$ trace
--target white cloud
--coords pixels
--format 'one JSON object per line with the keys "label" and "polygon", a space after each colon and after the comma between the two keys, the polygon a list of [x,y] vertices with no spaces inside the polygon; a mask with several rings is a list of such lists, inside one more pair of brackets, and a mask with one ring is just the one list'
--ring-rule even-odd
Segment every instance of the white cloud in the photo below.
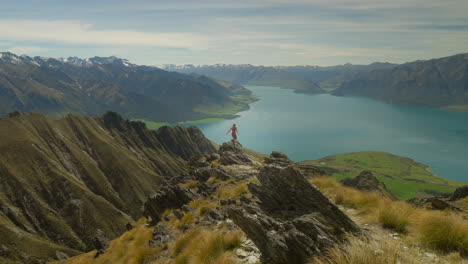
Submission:
{"label": "white cloud", "polygon": [[21,55],[24,54],[33,54],[35,53],[47,51],[48,49],[36,46],[15,46],[5,49],[8,51],[17,54]]}
{"label": "white cloud", "polygon": [[84,24],[79,22],[69,21],[26,20],[0,20],[0,37],[12,41],[36,41],[51,42],[73,44],[85,44],[109,46],[141,46],[162,47],[195,49],[203,49],[207,47],[207,37],[200,34],[171,32],[172,33],[148,32],[121,30],[102,30],[96,29],[92,24]]}

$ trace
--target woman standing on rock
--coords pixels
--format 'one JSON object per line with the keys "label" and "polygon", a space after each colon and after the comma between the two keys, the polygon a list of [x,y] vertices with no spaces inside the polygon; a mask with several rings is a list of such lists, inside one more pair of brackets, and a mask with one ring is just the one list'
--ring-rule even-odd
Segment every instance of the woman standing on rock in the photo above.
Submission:
{"label": "woman standing on rock", "polygon": [[231,134],[232,136],[232,141],[237,141],[238,130],[236,126],[236,124],[233,124],[231,128],[230,128],[226,134],[229,134],[227,133],[232,132]]}

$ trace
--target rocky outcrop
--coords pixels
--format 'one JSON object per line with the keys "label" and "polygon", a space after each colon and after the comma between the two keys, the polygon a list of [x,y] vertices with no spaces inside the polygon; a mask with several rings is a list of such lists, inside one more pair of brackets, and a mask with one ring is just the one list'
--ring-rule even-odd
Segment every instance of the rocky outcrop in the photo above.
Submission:
{"label": "rocky outcrop", "polygon": [[155,227],[152,232],[152,238],[149,242],[150,245],[153,246],[160,246],[172,240],[173,238],[168,229],[166,225],[162,224]]}
{"label": "rocky outcrop", "polygon": [[468,186],[467,185],[457,188],[450,198],[450,201],[454,201],[462,199],[468,196]]}
{"label": "rocky outcrop", "polygon": [[375,177],[371,171],[362,171],[357,177],[353,178],[346,178],[340,181],[342,185],[354,188],[362,191],[371,192],[375,192],[380,194],[393,200],[397,200],[397,198],[388,191],[384,183],[380,181]]}
{"label": "rocky outcrop", "polygon": [[282,166],[286,166],[292,163],[291,159],[290,161],[288,157],[288,156],[281,152],[275,151],[273,151],[270,155],[270,156],[264,158],[264,163],[267,164],[277,164]]}
{"label": "rocky outcrop", "polygon": [[194,179],[199,181],[202,182],[206,182],[209,178],[213,177],[222,180],[227,180],[231,178],[231,174],[230,176],[225,170],[221,168],[216,167],[214,168],[203,168],[195,169],[190,173],[194,178]]}
{"label": "rocky outcrop", "polygon": [[223,143],[219,149],[218,153],[220,156],[220,163],[223,165],[250,164],[254,163],[244,151],[242,146],[239,142],[235,141],[231,141]]}
{"label": "rocky outcrop", "polygon": [[144,211],[143,215],[146,217],[151,217],[150,224],[156,224],[161,220],[161,216],[163,212],[167,209],[175,209],[180,208],[194,199],[197,196],[189,190],[183,188],[178,185],[165,185],[158,191],[153,195],[152,194],[144,204]]}
{"label": "rocky outcrop", "polygon": [[306,178],[311,178],[323,176],[329,176],[329,174],[325,171],[318,167],[312,165],[298,164],[297,167],[299,168]]}
{"label": "rocky outcrop", "polygon": [[95,234],[93,238],[93,244],[98,253],[95,254],[95,258],[96,258],[105,252],[105,251],[109,246],[110,242],[108,238],[102,230],[98,229]]}
{"label": "rocky outcrop", "polygon": [[234,206],[229,207],[228,212],[229,216],[247,235],[252,240],[262,253],[263,263],[282,264],[300,264],[305,263],[312,256],[322,253],[327,248],[342,240],[347,232],[359,232],[357,225],[342,212],[326,197],[316,188],[307,181],[300,171],[290,166],[267,165],[260,170],[258,177],[260,185],[249,183],[248,187],[250,191],[258,201],[244,203],[242,207]]}

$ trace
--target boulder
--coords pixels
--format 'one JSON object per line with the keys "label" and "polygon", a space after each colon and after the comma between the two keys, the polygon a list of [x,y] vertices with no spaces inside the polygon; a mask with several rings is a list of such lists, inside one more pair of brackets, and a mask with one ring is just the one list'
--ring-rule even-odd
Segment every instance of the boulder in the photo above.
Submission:
{"label": "boulder", "polygon": [[362,191],[371,192],[375,192],[380,194],[393,200],[398,200],[395,196],[388,191],[384,183],[380,181],[374,176],[372,172],[368,171],[362,171],[357,177],[353,178],[346,178],[340,181],[342,185],[354,188]]}
{"label": "boulder", "polygon": [[301,164],[296,166],[299,168],[306,178],[312,178],[322,176],[329,176],[329,174],[320,168],[312,165],[307,165]]}
{"label": "boulder", "polygon": [[459,200],[468,196],[468,185],[467,185],[457,188],[450,198],[450,202],[451,201]]}
{"label": "boulder", "polygon": [[195,168],[207,167],[210,166],[210,163],[206,161],[204,157],[201,155],[196,155],[189,160],[187,165],[190,167]]}
{"label": "boulder", "polygon": [[253,162],[249,157],[244,151],[242,145],[236,141],[231,141],[223,143],[218,152],[220,156],[220,163],[223,165],[250,164],[254,163]]}
{"label": "boulder", "polygon": [[96,258],[105,252],[105,250],[109,247],[110,241],[103,231],[101,229],[97,229],[97,230],[94,236],[93,237],[93,245],[97,252],[94,257]]}
{"label": "boulder", "polygon": [[328,248],[343,240],[346,234],[358,232],[359,228],[353,221],[342,212],[325,196],[305,179],[301,172],[291,166],[282,166],[275,164],[266,166],[260,170],[258,177],[260,184],[249,183],[248,188],[258,201],[240,206],[232,206],[228,208],[228,215],[247,235],[261,251],[263,263],[282,264],[302,264],[307,262],[310,257],[320,254]]}
{"label": "boulder", "polygon": [[220,155],[216,153],[213,153],[211,154],[206,157],[206,161],[208,162],[212,162],[216,160],[219,160],[220,159]]}
{"label": "boulder", "polygon": [[143,215],[146,217],[151,217],[151,224],[153,225],[161,221],[161,216],[163,212],[167,209],[175,209],[180,208],[194,199],[197,196],[189,190],[183,188],[178,185],[164,185],[160,190],[153,195],[152,194],[144,204],[144,211]]}
{"label": "boulder", "polygon": [[276,151],[273,151],[270,155],[270,156],[264,158],[264,163],[267,164],[275,164],[279,165],[284,166],[290,165],[292,162],[284,153]]}
{"label": "boulder", "polygon": [[162,224],[155,227],[152,232],[152,238],[149,242],[150,246],[161,246],[168,242],[172,240],[172,236],[171,236],[169,231],[166,225],[165,225]]}
{"label": "boulder", "polygon": [[206,182],[209,178],[214,177],[221,180],[227,180],[231,178],[231,177],[227,172],[222,169],[217,167],[213,168],[205,167],[206,168],[201,168],[195,169],[190,173],[192,174],[193,178],[201,182]]}

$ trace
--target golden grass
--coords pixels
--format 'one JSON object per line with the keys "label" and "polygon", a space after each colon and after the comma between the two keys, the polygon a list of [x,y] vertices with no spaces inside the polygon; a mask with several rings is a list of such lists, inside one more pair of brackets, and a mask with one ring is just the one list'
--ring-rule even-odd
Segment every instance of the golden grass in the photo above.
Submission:
{"label": "golden grass", "polygon": [[376,193],[367,193],[351,188],[342,186],[342,185],[332,178],[327,176],[322,177],[317,177],[310,179],[310,183],[314,184],[316,186],[323,192],[334,199],[335,203],[347,207],[356,209],[361,212],[365,212],[372,209],[378,208],[380,202],[385,198]]}
{"label": "golden grass", "polygon": [[102,255],[95,259],[94,256],[97,251],[92,251],[69,259],[65,262],[68,264],[104,264],[117,263],[140,264],[149,263],[155,259],[155,256],[158,256],[162,249],[158,247],[151,247],[148,242],[152,237],[152,229],[143,225],[139,225],[111,242],[109,248]]}
{"label": "golden grass", "polygon": [[189,212],[185,214],[179,222],[175,225],[177,228],[181,228],[192,223],[196,218],[196,216],[191,212]]}
{"label": "golden grass", "polygon": [[456,251],[464,255],[468,255],[468,221],[461,216],[453,213],[432,211],[427,211],[419,214],[419,215],[415,224],[415,230],[418,235],[419,240],[426,245],[432,248],[448,252]]}
{"label": "golden grass", "polygon": [[214,176],[210,177],[207,181],[207,183],[213,183],[217,181],[218,179],[215,177]]}
{"label": "golden grass", "polygon": [[197,231],[188,233],[176,242],[174,246],[174,254],[176,257],[173,263],[182,264],[227,264],[236,263],[231,252],[235,248],[240,246],[241,242],[242,233],[238,231],[231,231],[227,232],[202,230],[197,229]]}
{"label": "golden grass", "polygon": [[318,177],[310,180],[311,183],[315,185],[334,200],[336,204],[355,209],[366,219],[372,219],[386,228],[389,228],[402,233],[407,233],[407,237],[414,237],[416,243],[421,243],[433,249],[440,250],[444,252],[457,252],[463,255],[468,255],[468,222],[462,215],[448,212],[433,211],[424,209],[417,209],[407,203],[400,201],[392,201],[384,197],[374,193],[368,193],[343,186],[333,179],[329,177]]}
{"label": "golden grass", "polygon": [[237,184],[235,184],[232,186],[226,186],[222,188],[220,188],[219,187],[217,196],[221,199],[235,198],[241,195],[242,194],[248,193],[247,181],[246,183],[245,181]]}
{"label": "golden grass", "polygon": [[398,244],[392,241],[368,241],[355,237],[351,237],[345,245],[338,246],[331,249],[323,256],[316,257],[311,260],[310,264],[381,264],[412,263],[416,263],[414,259],[407,254],[400,252]]}
{"label": "golden grass", "polygon": [[191,180],[193,181],[189,181],[185,183],[179,185],[183,188],[188,189],[194,188],[199,182],[195,180]]}
{"label": "golden grass", "polygon": [[173,249],[174,255],[177,255],[183,251],[195,237],[197,237],[200,235],[201,231],[200,229],[196,228],[197,229],[193,229],[187,233],[175,242]]}
{"label": "golden grass", "polygon": [[382,224],[384,228],[389,228],[402,233],[406,233],[410,221],[410,217],[414,214],[415,210],[412,206],[404,202],[392,202],[388,200],[383,200],[380,205],[378,209],[378,222]]}

